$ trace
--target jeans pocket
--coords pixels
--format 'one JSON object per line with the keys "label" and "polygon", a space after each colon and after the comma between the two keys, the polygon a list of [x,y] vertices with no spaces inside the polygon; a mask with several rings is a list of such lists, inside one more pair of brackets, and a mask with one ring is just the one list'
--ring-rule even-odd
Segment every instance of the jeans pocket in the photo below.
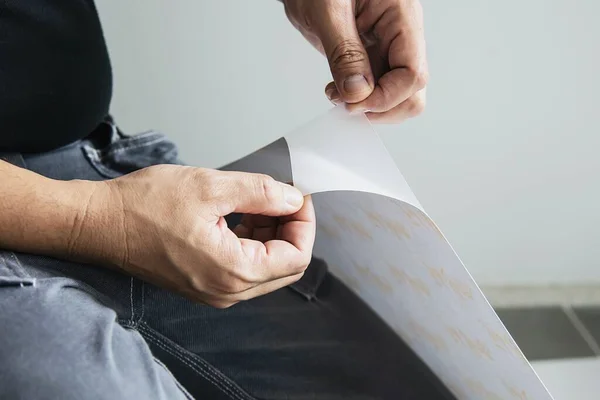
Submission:
{"label": "jeans pocket", "polygon": [[82,144],[83,151],[90,164],[103,176],[107,178],[115,178],[140,169],[154,165],[163,164],[181,164],[178,158],[177,146],[164,135],[155,131],[151,131],[133,136],[115,135],[115,139],[108,145],[99,149],[89,142]]}

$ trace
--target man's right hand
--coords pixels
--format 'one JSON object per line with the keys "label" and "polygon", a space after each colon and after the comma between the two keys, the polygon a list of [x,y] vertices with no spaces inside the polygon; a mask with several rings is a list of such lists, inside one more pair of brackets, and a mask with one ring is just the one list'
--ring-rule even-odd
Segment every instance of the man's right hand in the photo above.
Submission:
{"label": "man's right hand", "polygon": [[[167,165],[146,168],[113,180],[98,182],[86,182],[91,194],[72,230],[69,253],[75,258],[86,259],[91,255],[94,260],[112,264],[125,272],[155,284],[178,292],[194,300],[221,308],[279,289],[300,279],[311,258],[316,229],[314,210],[310,196],[305,199],[296,188],[276,181],[264,175]],[[245,214],[241,224],[232,231],[228,228],[224,217],[233,212]]]}

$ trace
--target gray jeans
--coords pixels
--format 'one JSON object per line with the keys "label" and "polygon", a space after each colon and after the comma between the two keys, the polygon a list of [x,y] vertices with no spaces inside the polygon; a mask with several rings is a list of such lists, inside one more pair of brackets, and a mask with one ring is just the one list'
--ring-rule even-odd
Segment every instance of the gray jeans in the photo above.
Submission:
{"label": "gray jeans", "polygon": [[[447,390],[421,361],[364,303],[327,271],[326,264],[314,259],[302,280],[291,286],[224,310],[193,303],[175,294],[129,276],[95,266],[73,263],[48,257],[0,250],[0,399],[185,399],[192,398],[248,400],[257,399],[454,399]],[[5,160],[55,179],[109,179],[153,164],[178,163],[175,145],[156,132],[127,138],[108,120],[87,138],[49,153],[37,154],[1,154]]]}

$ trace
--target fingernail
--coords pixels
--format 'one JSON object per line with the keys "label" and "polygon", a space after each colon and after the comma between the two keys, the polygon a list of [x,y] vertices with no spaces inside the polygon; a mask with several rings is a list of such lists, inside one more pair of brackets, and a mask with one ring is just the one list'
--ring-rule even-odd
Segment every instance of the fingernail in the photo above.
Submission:
{"label": "fingernail", "polygon": [[338,92],[336,88],[332,87],[329,87],[325,92],[325,96],[335,105],[339,105],[342,101],[342,100],[340,96],[340,92]]}
{"label": "fingernail", "polygon": [[331,88],[326,91],[326,95],[332,104],[337,106],[338,105],[342,103],[342,101],[339,93],[336,88]]}
{"label": "fingernail", "polygon": [[332,97],[333,92],[336,91],[337,93],[337,90],[336,89],[332,87],[328,87],[325,91],[325,93],[328,98],[329,99],[333,98]]}
{"label": "fingernail", "polygon": [[347,78],[344,82],[344,87],[345,91],[349,94],[353,94],[365,92],[371,89],[366,79],[363,75],[357,74],[358,75],[353,75]]}
{"label": "fingernail", "polygon": [[296,208],[302,205],[304,200],[301,192],[296,188],[292,186],[282,183],[283,188],[284,192],[284,197],[287,204],[291,206]]}

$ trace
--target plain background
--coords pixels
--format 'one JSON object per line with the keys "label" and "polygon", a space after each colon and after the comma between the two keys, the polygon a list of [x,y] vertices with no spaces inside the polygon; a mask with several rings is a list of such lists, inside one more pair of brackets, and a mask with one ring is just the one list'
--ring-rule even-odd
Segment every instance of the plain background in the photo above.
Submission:
{"label": "plain background", "polygon": [[[427,211],[440,226],[478,282],[486,284],[600,283],[600,211],[599,158],[600,26],[600,3],[593,0],[564,1],[542,0],[465,0],[456,2],[424,0],[430,73],[427,110],[421,117],[401,125],[378,128],[393,157]],[[281,4],[275,0],[176,0],[97,0],[113,62],[115,87],[112,111],[124,130],[132,132],[154,128],[167,132],[180,146],[182,157],[192,165],[218,167],[270,142],[331,107],[322,92],[330,77],[326,61],[303,40],[287,21]]]}

